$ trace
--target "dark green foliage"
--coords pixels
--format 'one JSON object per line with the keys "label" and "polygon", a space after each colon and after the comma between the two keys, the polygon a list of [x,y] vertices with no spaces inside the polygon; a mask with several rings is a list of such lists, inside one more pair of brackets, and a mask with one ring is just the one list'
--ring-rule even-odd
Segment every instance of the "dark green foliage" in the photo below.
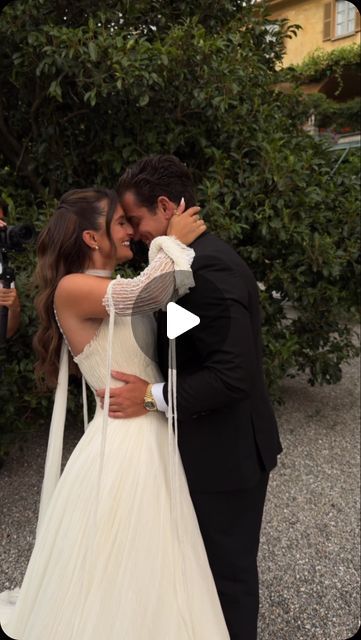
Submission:
{"label": "dark green foliage", "polygon": [[360,44],[352,43],[353,44],[338,47],[331,50],[327,50],[319,48],[307,55],[300,64],[287,66],[281,73],[283,79],[287,79],[302,83],[321,80],[331,75],[339,76],[344,69],[351,70],[360,73],[360,57],[361,49]]}
{"label": "dark green foliage", "polygon": [[[279,79],[291,81],[297,85],[304,85],[311,82],[324,81],[331,76],[335,77],[337,81],[336,97],[340,92],[344,82],[344,75],[352,73],[355,85],[360,84],[360,56],[361,52],[360,45],[354,44],[336,48],[330,51],[318,49],[304,58],[301,64],[286,67],[279,72]],[[321,92],[303,96],[308,117],[314,113],[315,119],[315,125],[319,128],[341,133],[345,131],[359,131],[361,121],[360,96],[347,100],[334,100],[327,97]]]}
{"label": "dark green foliage", "polygon": [[304,97],[309,109],[309,114],[313,113],[315,116],[315,123],[316,127],[330,131],[334,131],[338,133],[355,132],[360,131],[361,127],[361,98],[357,97],[344,102],[340,102],[327,98],[323,93],[316,93]]}
{"label": "dark green foliage", "polygon": [[[264,334],[267,377],[276,397],[281,377],[307,371],[311,384],[339,381],[342,362],[354,354],[349,323],[357,306],[358,206],[359,191],[354,166],[344,162],[334,171],[338,159],[301,129],[308,109],[297,91],[287,96],[273,88],[277,81],[275,69],[284,54],[283,38],[293,31],[282,21],[280,32],[271,39],[265,25],[269,23],[263,6],[229,1],[173,2],[98,2],[96,11],[89,10],[90,3],[83,0],[72,4],[49,0],[21,1],[10,4],[0,17],[0,120],[1,194],[10,203],[12,222],[31,220],[41,229],[57,197],[70,188],[94,184],[113,185],[126,165],[149,153],[174,153],[189,165],[197,184],[199,198],[210,228],[236,247],[265,287],[261,297],[264,313]],[[10,433],[48,421],[53,396],[35,393],[30,339],[36,323],[31,303],[33,292],[26,289],[34,264],[34,254],[19,256],[14,261],[19,271],[18,283],[25,309],[22,330],[8,345],[6,372],[0,388],[1,420]],[[80,396],[77,388],[71,399],[76,419],[80,419]]]}

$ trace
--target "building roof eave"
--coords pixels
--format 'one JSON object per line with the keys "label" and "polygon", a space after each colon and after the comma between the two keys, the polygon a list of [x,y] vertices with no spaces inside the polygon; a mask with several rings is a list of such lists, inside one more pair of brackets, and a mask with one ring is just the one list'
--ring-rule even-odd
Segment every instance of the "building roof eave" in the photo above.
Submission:
{"label": "building roof eave", "polygon": [[266,4],[271,8],[274,10],[278,10],[279,8],[283,8],[291,5],[295,5],[304,2],[304,0],[267,0]]}

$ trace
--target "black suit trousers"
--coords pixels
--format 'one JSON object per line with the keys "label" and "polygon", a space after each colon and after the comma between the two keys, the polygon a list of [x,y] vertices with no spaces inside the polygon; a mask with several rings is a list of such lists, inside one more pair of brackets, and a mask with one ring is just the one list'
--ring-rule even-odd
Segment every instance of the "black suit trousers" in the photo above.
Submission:
{"label": "black suit trousers", "polygon": [[213,575],[231,640],[257,640],[257,624],[259,605],[259,590],[257,560],[261,525],[269,475],[268,471],[263,471],[257,485],[239,490],[223,492],[190,492],[193,502]]}

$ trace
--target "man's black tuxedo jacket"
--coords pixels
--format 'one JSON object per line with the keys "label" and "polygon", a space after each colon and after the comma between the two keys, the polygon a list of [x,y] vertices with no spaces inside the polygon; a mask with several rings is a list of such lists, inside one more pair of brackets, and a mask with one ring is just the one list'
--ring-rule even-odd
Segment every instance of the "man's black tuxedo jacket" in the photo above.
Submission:
{"label": "man's black tuxedo jacket", "polygon": [[[195,284],[186,295],[176,301],[180,305],[200,317],[200,324],[176,339],[177,371],[177,403],[180,452],[191,491],[211,491],[232,490],[253,485],[259,478],[262,469],[271,470],[277,463],[277,456],[282,450],[276,421],[265,386],[262,367],[262,349],[260,331],[260,311],[257,284],[253,275],[245,263],[230,246],[211,233],[205,231],[191,246],[195,252],[192,268]],[[168,374],[168,339],[166,333],[166,313],[162,311],[158,315],[158,362],[165,380]],[[168,383],[164,387],[164,398],[168,403]]]}

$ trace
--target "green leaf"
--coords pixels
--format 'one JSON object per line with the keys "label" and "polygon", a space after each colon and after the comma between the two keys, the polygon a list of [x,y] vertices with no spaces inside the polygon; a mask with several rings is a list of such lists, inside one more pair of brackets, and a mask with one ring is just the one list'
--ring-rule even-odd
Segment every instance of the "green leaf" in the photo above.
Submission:
{"label": "green leaf", "polygon": [[98,60],[97,59],[97,49],[96,44],[92,41],[88,43],[88,48],[91,60],[94,61]]}
{"label": "green leaf", "polygon": [[148,104],[149,100],[149,95],[147,94],[145,94],[141,96],[138,102],[139,106],[143,107],[144,106]]}

